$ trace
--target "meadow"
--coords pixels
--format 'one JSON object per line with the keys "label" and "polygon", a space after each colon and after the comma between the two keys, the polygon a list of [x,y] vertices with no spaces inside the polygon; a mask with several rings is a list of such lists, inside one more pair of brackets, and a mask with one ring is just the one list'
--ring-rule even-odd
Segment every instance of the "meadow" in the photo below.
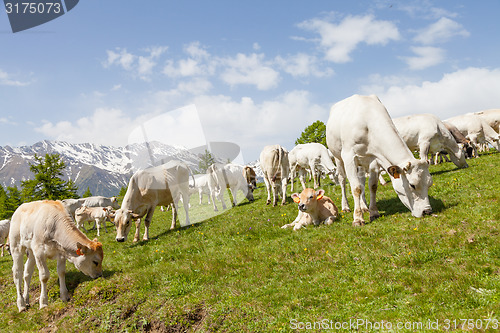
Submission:
{"label": "meadow", "polygon": [[[398,199],[391,185],[379,186],[378,206],[382,216],[364,227],[352,228],[352,213],[342,213],[340,219],[331,226],[309,227],[296,232],[279,227],[295,219],[297,207],[289,197],[286,206],[271,207],[265,204],[267,194],[262,183],[254,193],[255,202],[242,201],[238,206],[187,228],[170,229],[171,213],[157,210],[152,221],[149,241],[132,243],[133,229],[126,243],[116,243],[114,229],[108,223],[108,233],[102,232],[99,239],[104,245],[103,278],[92,280],[67,263],[67,284],[72,299],[67,303],[60,301],[55,261],[50,261],[49,307],[38,310],[39,284],[36,269],[30,288],[31,307],[25,312],[18,313],[11,270],[11,256],[0,257],[0,332],[83,332],[213,332],[267,332],[312,331],[378,331],[391,325],[392,331],[428,331],[439,330],[498,331],[500,327],[500,193],[500,153],[490,152],[468,162],[470,167],[462,170],[450,163],[429,167],[435,184],[428,190],[434,214],[418,219],[413,217]],[[340,188],[328,182],[322,187],[340,208]],[[191,197],[193,218],[213,206],[199,206],[197,194]],[[89,231],[89,238],[95,238],[96,231]]]}

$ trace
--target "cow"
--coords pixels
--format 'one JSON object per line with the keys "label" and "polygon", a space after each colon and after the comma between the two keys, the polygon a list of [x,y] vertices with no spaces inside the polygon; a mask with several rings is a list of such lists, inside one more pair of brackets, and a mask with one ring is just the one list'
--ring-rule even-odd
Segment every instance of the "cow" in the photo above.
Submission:
{"label": "cow", "polygon": [[286,189],[290,171],[289,168],[288,151],[280,145],[270,145],[264,147],[260,155],[260,167],[263,173],[268,196],[266,204],[269,205],[271,202],[271,191],[273,196],[273,206],[276,206],[278,201],[278,195],[281,195],[282,199],[282,205],[286,204]]}
{"label": "cow", "polygon": [[251,185],[253,190],[254,190],[257,188],[256,179],[256,174],[253,168],[249,166],[244,166],[243,172],[246,180],[247,184]]}
{"label": "cow", "polygon": [[7,241],[9,233],[10,224],[10,220],[6,219],[0,221],[0,246],[2,249],[1,256],[3,257],[4,255],[4,251],[5,247],[8,247],[8,243]]}
{"label": "cow", "polygon": [[306,188],[299,194],[294,192],[291,197],[298,205],[298,214],[296,218],[292,223],[283,225],[282,229],[293,227],[293,230],[298,230],[301,228],[312,224],[316,226],[322,223],[326,225],[331,225],[338,216],[338,209],[330,198],[324,195],[325,191],[321,189],[316,191],[310,188]]}
{"label": "cow", "polygon": [[434,154],[442,151],[446,151],[455,165],[460,168],[464,168],[468,167],[463,150],[458,145],[450,132],[439,118],[431,114],[417,114],[393,119],[394,124],[401,137],[405,142],[411,151],[419,150],[420,159],[429,163],[428,154],[431,153],[433,157]]}
{"label": "cow", "polygon": [[76,209],[80,208],[87,199],[88,198],[82,198],[76,199],[70,198],[72,199],[66,199],[62,200],[62,202],[67,211],[69,212],[73,219],[75,219],[75,213]]}
{"label": "cow", "polygon": [[223,209],[227,208],[225,204],[223,196],[226,188],[230,189],[232,196],[232,207],[236,206],[237,202],[236,197],[238,190],[241,190],[250,202],[254,201],[252,185],[247,183],[244,174],[244,166],[231,163],[223,165],[224,164],[215,163],[210,166],[207,171],[208,179],[208,184],[210,191],[211,200],[215,211],[218,211],[215,198],[217,197],[222,204]]}
{"label": "cow", "polygon": [[88,207],[84,205],[75,211],[75,221],[78,229],[82,228],[85,232],[86,230],[84,227],[84,222],[89,221],[93,221],[97,228],[97,236],[100,236],[100,230],[101,224],[103,225],[106,233],[107,233],[106,222],[110,217],[112,206],[104,207]]}
{"label": "cow", "polygon": [[473,146],[474,156],[478,158],[477,148],[479,144],[489,143],[498,151],[500,151],[500,135],[480,116],[473,114],[466,114],[447,119],[446,121],[456,126],[461,133],[468,139],[470,140]]}
{"label": "cow", "polygon": [[289,152],[288,156],[290,167],[290,175],[292,179],[291,186],[291,190],[293,192],[295,172],[298,169],[299,179],[304,190],[306,187],[304,179],[307,171],[310,171],[314,182],[314,188],[320,187],[320,176],[322,172],[331,175],[335,175],[336,171],[336,168],[331,158],[327,148],[323,145],[319,143],[308,143],[304,144],[298,144]]}
{"label": "cow", "polygon": [[[46,260],[51,259],[57,260],[57,270],[60,288],[60,298],[64,301],[69,301],[69,295],[65,281],[65,272],[66,260],[72,262],[78,270],[93,278],[102,277],[103,245],[95,239],[91,241],[79,230],[73,222],[72,218],[61,201],[36,201],[23,204],[17,208],[12,217],[9,238],[13,263],[13,277],[17,292],[17,305],[19,312],[24,311],[29,304],[29,287],[35,264],[38,268],[41,287],[39,303],[41,309],[48,305],[48,296],[47,283],[50,274]],[[28,257],[23,269],[23,257],[26,252]],[[23,275],[24,277],[24,289],[23,286]]]}
{"label": "cow", "polygon": [[198,193],[199,197],[199,202],[200,206],[202,204],[203,194],[206,194],[208,198],[208,204],[210,204],[210,190],[208,184],[208,175],[206,174],[201,174],[197,175],[194,175],[195,183],[191,186],[190,184],[190,194]]}
{"label": "cow", "polygon": [[452,124],[445,121],[442,122],[445,126],[450,132],[461,149],[464,150],[465,155],[468,159],[472,158],[473,150],[470,140],[469,140],[459,131],[457,127]]}
{"label": "cow", "polygon": [[[326,138],[328,146],[335,158],[342,190],[342,210],[350,211],[345,192],[346,176],[349,180],[354,201],[354,217],[353,226],[364,226],[363,211],[369,211],[371,222],[380,216],[376,204],[376,192],[381,167],[391,176],[391,182],[400,200],[411,212],[414,217],[421,217],[426,214],[431,214],[432,210],[428,196],[428,190],[432,183],[432,178],[429,172],[428,163],[416,159],[398,133],[385,107],[375,95],[366,96],[354,95],[337,103],[332,106],[326,128]],[[370,206],[367,207],[364,192],[366,172],[369,172]]]}
{"label": "cow", "polygon": [[486,110],[473,113],[477,115],[483,119],[487,124],[493,128],[493,130],[500,134],[500,109],[488,109],[490,110]]}
{"label": "cow", "polygon": [[186,216],[185,226],[190,225],[189,214],[189,174],[194,178],[189,168],[184,162],[173,160],[159,166],[137,171],[131,178],[120,209],[116,210],[114,222],[117,230],[116,241],[121,242],[125,242],[131,227],[132,221],[136,221],[136,230],[134,238],[134,242],[139,241],[140,225],[140,218],[145,217],[145,228],[143,240],[149,240],[149,227],[154,213],[155,207],[159,205],[168,206],[173,204],[172,223],[170,229],[174,229],[177,217],[177,204],[181,196]]}

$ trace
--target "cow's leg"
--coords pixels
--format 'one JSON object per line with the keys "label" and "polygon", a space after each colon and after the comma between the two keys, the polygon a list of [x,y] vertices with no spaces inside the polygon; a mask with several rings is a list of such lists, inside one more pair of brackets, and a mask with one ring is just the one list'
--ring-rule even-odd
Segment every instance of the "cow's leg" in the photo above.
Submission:
{"label": "cow's leg", "polygon": [[478,144],[478,139],[476,135],[471,135],[473,136],[469,136],[469,137],[473,151],[473,154],[472,154],[474,158],[478,158],[479,157],[478,152],[478,147],[477,149],[479,142]]}
{"label": "cow's leg", "polygon": [[[185,191],[181,192],[181,195],[183,199],[183,204],[186,216],[185,226],[189,226],[190,225],[189,214],[189,195],[185,194],[188,192],[183,192]],[[180,225],[180,220],[179,223]]]}
{"label": "cow's leg", "polygon": [[24,290],[23,297],[25,301],[26,305],[29,305],[29,287],[36,262],[32,251],[30,249],[28,252],[28,258],[25,264],[24,269]]}
{"label": "cow's leg", "polygon": [[363,191],[363,184],[361,184],[358,175],[358,168],[354,160],[354,156],[346,155],[346,157],[342,156],[344,163],[344,167],[351,187],[351,191],[353,196],[354,202],[353,226],[363,226],[365,223],[363,217],[363,212],[361,208],[362,195]]}
{"label": "cow's leg", "polygon": [[[145,229],[143,237],[144,242],[145,241],[149,240],[149,228],[154,212],[154,207],[149,209],[144,220]],[[173,209],[175,208],[174,206]]]}
{"label": "cow's leg", "polygon": [[420,160],[425,161],[428,163],[430,163],[428,156],[430,148],[430,142],[427,141],[422,143],[419,146],[419,150]]}
{"label": "cow's leg", "polygon": [[97,235],[99,238],[100,234],[100,223],[98,218],[97,217],[94,221],[94,226],[97,226]]}
{"label": "cow's leg", "polygon": [[282,178],[281,181],[281,187],[282,203],[280,204],[285,205],[286,201],[287,181],[288,182],[287,178]]}
{"label": "cow's leg", "polygon": [[[177,204],[178,203],[173,203],[171,204],[172,210],[172,221],[170,229],[171,230],[175,229],[175,227],[178,215]],[[180,225],[180,222],[179,223]]]}
{"label": "cow's leg", "polygon": [[361,188],[361,196],[360,207],[363,213],[368,212],[369,212],[368,204],[367,203],[366,199],[365,186],[364,186],[366,182],[366,173],[364,169],[360,167],[358,167],[358,172],[357,172],[360,184],[362,185]]}
{"label": "cow's leg", "polygon": [[47,282],[50,276],[50,272],[47,265],[46,258],[43,254],[37,254],[34,250],[35,256],[36,264],[39,271],[39,278],[41,287],[39,303],[40,305],[40,309],[46,307],[48,304],[48,297]]}
{"label": "cow's leg", "polygon": [[215,213],[216,212],[218,211],[217,205],[216,207],[216,202],[215,197],[216,199],[215,189],[210,189],[210,194],[212,201]]}
{"label": "cow's leg", "polygon": [[199,192],[199,204],[202,205],[203,192],[201,188],[200,188],[198,192]]}
{"label": "cow's leg", "polygon": [[135,223],[136,229],[133,242],[138,242],[140,237],[140,230],[141,220],[140,218],[135,221]]}
{"label": "cow's leg", "polygon": [[350,212],[351,211],[347,200],[346,189],[346,174],[344,164],[342,160],[335,158],[338,171],[338,178],[341,188],[342,197],[342,201],[341,205],[342,207],[342,211],[346,212]]}
{"label": "cow's leg", "polygon": [[378,165],[372,165],[370,168],[369,182],[370,196],[370,203],[369,207],[370,221],[372,221],[376,219],[381,216],[380,215],[376,204],[376,194],[378,185],[379,175],[379,170]]}
{"label": "cow's leg", "polygon": [[312,177],[313,179],[313,183],[314,189],[317,189],[319,185],[318,182],[318,173],[315,167],[314,163],[310,163],[309,165],[311,172]]}
{"label": "cow's leg", "polygon": [[224,197],[224,193],[228,191],[227,190],[225,186],[224,187],[220,189],[219,195],[219,199],[221,202],[223,210],[227,209],[227,206],[225,204]]}
{"label": "cow's leg", "polygon": [[292,194],[294,190],[295,176],[295,172],[296,168],[297,167],[293,166],[290,168],[291,182],[291,190]]}
{"label": "cow's leg", "polygon": [[23,293],[23,250],[17,247],[16,247],[11,250],[11,252],[13,263],[12,270],[14,283],[16,287],[17,301],[17,306],[20,312],[26,310],[26,302]]}
{"label": "cow's leg", "polygon": [[59,280],[60,292],[60,297],[62,301],[69,301],[69,294],[66,285],[65,281],[66,267],[66,260],[64,257],[60,256],[57,259],[57,272]]}
{"label": "cow's leg", "polygon": [[270,181],[268,179],[266,174],[264,174],[264,180],[267,191],[267,198],[266,205],[269,205],[271,202],[271,190],[272,192]]}
{"label": "cow's leg", "polygon": [[305,169],[301,168],[301,170],[300,168],[298,172],[299,174],[299,180],[303,188],[303,190],[306,188],[305,179],[307,171]]}

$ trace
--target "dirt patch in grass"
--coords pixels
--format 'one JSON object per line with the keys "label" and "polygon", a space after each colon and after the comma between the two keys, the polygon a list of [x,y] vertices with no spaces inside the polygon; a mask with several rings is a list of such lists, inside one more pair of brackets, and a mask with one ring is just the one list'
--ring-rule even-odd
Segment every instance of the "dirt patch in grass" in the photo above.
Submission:
{"label": "dirt patch in grass", "polygon": [[143,326],[143,332],[158,332],[173,333],[190,332],[194,332],[198,331],[201,327],[207,315],[207,312],[205,308],[203,303],[197,305],[194,309],[183,314],[175,320],[174,324],[166,324],[162,321],[154,320],[150,322]]}

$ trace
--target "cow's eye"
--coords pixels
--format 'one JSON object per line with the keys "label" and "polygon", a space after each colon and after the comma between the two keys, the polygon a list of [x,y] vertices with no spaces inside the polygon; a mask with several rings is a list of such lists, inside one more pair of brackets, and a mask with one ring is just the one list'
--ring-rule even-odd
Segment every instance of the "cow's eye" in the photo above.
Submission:
{"label": "cow's eye", "polygon": [[94,265],[97,266],[99,265],[99,262],[97,261],[93,261]]}
{"label": "cow's eye", "polygon": [[415,185],[411,184],[410,185],[412,188],[413,189],[415,190],[416,189]]}
{"label": "cow's eye", "polygon": [[312,195],[308,198],[313,199],[315,197]]}

